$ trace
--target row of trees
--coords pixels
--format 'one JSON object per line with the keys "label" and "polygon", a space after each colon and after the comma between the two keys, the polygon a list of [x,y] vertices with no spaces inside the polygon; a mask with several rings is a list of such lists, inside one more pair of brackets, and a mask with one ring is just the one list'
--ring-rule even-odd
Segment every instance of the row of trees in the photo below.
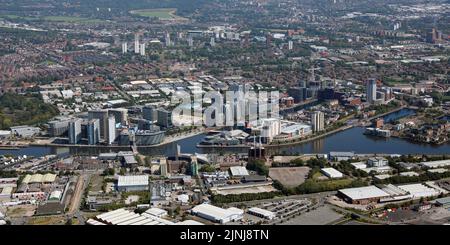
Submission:
{"label": "row of trees", "polygon": [[247,169],[255,171],[260,175],[267,176],[269,175],[269,167],[265,165],[265,162],[261,160],[257,159],[255,160],[250,160],[247,164]]}
{"label": "row of trees", "polygon": [[309,179],[302,184],[296,187],[292,188],[285,187],[282,183],[276,180],[274,182],[274,187],[281,191],[285,195],[295,195],[302,194],[315,193],[329,191],[335,191],[339,189],[348,188],[352,188],[356,187],[367,186],[368,184],[367,182],[361,179],[349,180],[334,180],[320,181]]}
{"label": "row of trees", "polygon": [[266,199],[270,199],[280,195],[281,193],[277,191],[273,192],[269,192],[255,193],[232,194],[226,195],[212,195],[211,198],[213,203],[223,203],[242,202],[256,200]]}

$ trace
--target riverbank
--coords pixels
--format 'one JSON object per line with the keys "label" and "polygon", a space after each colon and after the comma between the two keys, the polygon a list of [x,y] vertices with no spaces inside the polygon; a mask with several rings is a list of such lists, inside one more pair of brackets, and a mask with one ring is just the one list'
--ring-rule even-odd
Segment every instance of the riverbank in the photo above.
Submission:
{"label": "riverbank", "polygon": [[[30,143],[29,146],[48,147],[61,147],[76,148],[99,149],[105,149],[126,150],[130,150],[132,146],[108,145],[90,145],[70,144],[66,144],[44,143],[39,143],[33,142],[35,143]],[[153,145],[137,146],[138,149],[155,148],[161,147],[178,141],[196,136],[205,133],[202,131],[197,131],[195,132],[178,136],[174,137],[168,137],[161,143]]]}
{"label": "riverbank", "polygon": [[356,126],[354,125],[348,125],[341,127],[331,131],[318,135],[313,137],[298,141],[286,143],[277,144],[273,144],[265,145],[265,147],[269,148],[274,147],[287,146],[291,146],[293,145],[306,143],[312,141],[317,140],[336,133],[350,129]]}
{"label": "riverbank", "polygon": [[[283,142],[271,144],[263,144],[263,147],[268,148],[284,147],[289,146],[293,146],[302,144],[321,139],[328,136],[350,129],[358,125],[356,123],[351,125],[346,125],[330,131],[325,133],[308,138],[299,140],[291,139],[290,142]],[[197,144],[197,148],[204,148],[213,149],[228,148],[226,149],[233,148],[248,148],[252,146],[248,145],[205,145]],[[387,116],[391,114],[396,113],[405,109],[409,106],[401,106],[390,111],[376,115],[365,120],[370,121],[374,119]],[[353,117],[347,119],[346,122],[353,118]]]}

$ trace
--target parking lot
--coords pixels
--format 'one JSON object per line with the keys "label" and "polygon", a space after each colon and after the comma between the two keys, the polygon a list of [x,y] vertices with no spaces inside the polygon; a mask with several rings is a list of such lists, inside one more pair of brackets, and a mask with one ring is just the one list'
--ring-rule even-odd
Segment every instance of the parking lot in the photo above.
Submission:
{"label": "parking lot", "polygon": [[287,225],[325,225],[333,222],[343,217],[344,216],[334,211],[330,206],[326,205],[313,210],[303,213],[303,214],[285,221],[280,224]]}

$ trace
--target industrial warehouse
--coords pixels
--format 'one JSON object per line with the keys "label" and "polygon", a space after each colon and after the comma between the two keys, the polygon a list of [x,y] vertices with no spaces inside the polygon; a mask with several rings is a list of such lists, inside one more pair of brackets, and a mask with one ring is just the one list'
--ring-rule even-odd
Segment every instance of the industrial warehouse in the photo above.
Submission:
{"label": "industrial warehouse", "polygon": [[[94,218],[87,221],[87,224],[92,225],[203,225],[202,223],[192,220],[188,220],[176,223],[159,217],[161,213],[168,213],[164,210],[156,208],[152,208],[141,214],[139,214],[122,208],[116,210],[105,213],[98,215]],[[156,213],[158,214],[157,216],[153,215]]]}
{"label": "industrial warehouse", "polygon": [[338,191],[337,196],[343,199],[345,202],[353,204],[365,205],[371,203],[383,203],[392,202],[411,199],[412,200],[429,197],[435,197],[442,193],[444,194],[448,193],[446,191],[438,187],[434,186],[430,183],[426,183],[424,184],[413,184],[401,185],[397,186],[390,184],[386,185],[370,186],[363,187],[342,189]]}
{"label": "industrial warehouse", "polygon": [[138,175],[134,176],[119,176],[117,184],[117,187],[118,191],[140,191],[147,190],[149,187],[149,176],[145,175]]}
{"label": "industrial warehouse", "polygon": [[195,207],[191,210],[191,214],[195,215],[213,222],[224,224],[233,221],[238,221],[242,219],[243,217],[244,211],[240,209],[232,207],[227,209],[225,209],[208,204],[202,204]]}

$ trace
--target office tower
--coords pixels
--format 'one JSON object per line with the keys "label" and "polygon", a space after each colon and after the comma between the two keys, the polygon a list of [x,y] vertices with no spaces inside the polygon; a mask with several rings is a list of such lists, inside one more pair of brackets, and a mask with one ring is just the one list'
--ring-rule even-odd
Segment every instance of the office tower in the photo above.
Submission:
{"label": "office tower", "polygon": [[210,40],[210,44],[213,48],[215,45],[215,38],[213,37],[212,36]]}
{"label": "office tower", "polygon": [[437,41],[442,41],[443,37],[443,35],[442,31],[437,30],[436,33],[436,37]]}
{"label": "office tower", "polygon": [[372,103],[370,104],[374,103],[377,97],[376,98],[377,88],[377,83],[375,79],[369,79],[367,83],[367,91],[366,95],[367,99],[367,102]]}
{"label": "office tower", "polygon": [[56,137],[64,135],[67,133],[69,126],[69,121],[71,121],[67,118],[65,119],[56,120],[48,122],[49,127],[48,130],[48,134],[52,137]]}
{"label": "office tower", "polygon": [[169,175],[168,170],[168,168],[166,158],[162,158],[164,157],[160,158],[159,163],[160,161],[160,175],[165,177]]}
{"label": "office tower", "polygon": [[178,143],[176,146],[175,160],[178,161],[179,161],[179,157],[181,156],[181,147]]}
{"label": "office tower", "polygon": [[436,28],[432,28],[432,30],[431,31],[427,33],[426,37],[426,41],[429,43],[436,43],[437,41],[441,41],[442,37],[442,32],[437,30]]}
{"label": "office tower", "polygon": [[[153,125],[151,121],[144,119],[137,119],[138,130],[149,130],[151,129]],[[156,126],[154,127],[159,127],[157,126]]]}
{"label": "office tower", "polygon": [[190,162],[191,170],[191,175],[194,176],[198,176],[198,163],[197,156],[192,156],[191,159],[191,164]]}
{"label": "office tower", "polygon": [[291,50],[293,49],[293,41],[289,41],[288,44],[288,49]]}
{"label": "office tower", "polygon": [[161,126],[165,128],[168,128],[172,127],[172,116],[171,112],[164,109],[158,109],[158,114],[157,123],[160,127]]}
{"label": "office tower", "polygon": [[267,119],[263,119],[262,122],[262,126],[261,137],[265,144],[266,143],[270,143],[274,137],[280,134],[281,134],[281,122],[279,119],[273,118],[269,118]]}
{"label": "office tower", "polygon": [[312,113],[311,117],[311,121],[313,132],[318,132],[324,130],[324,126],[325,122],[324,117],[324,113],[319,111],[315,111],[317,112]]}
{"label": "office tower", "polygon": [[125,54],[128,52],[128,46],[126,42],[125,42],[123,43],[122,44],[122,53]]}
{"label": "office tower", "polygon": [[144,43],[140,44],[140,54],[141,56],[145,56],[146,54],[146,45],[147,44]]}
{"label": "office tower", "polygon": [[234,126],[235,117],[234,116],[234,106],[237,106],[237,104],[229,102],[228,102],[223,105],[223,118],[224,126]]}
{"label": "office tower", "polygon": [[266,44],[267,46],[271,46],[272,42],[272,35],[271,34],[267,34],[266,37]]}
{"label": "office tower", "polygon": [[165,44],[167,47],[172,46],[172,44],[170,39],[170,35],[167,31],[165,37]]}
{"label": "office tower", "polygon": [[291,87],[293,88],[289,88],[288,91],[289,96],[293,97],[294,101],[294,103],[300,103],[304,101],[308,98],[308,89],[305,87]]}
{"label": "office tower", "polygon": [[91,145],[96,145],[100,140],[100,120],[98,119],[90,119],[87,125],[87,132],[88,144]]}
{"label": "office tower", "polygon": [[115,118],[116,123],[120,123],[122,126],[127,125],[128,125],[128,110],[124,108],[116,108],[114,109],[109,109],[108,111],[108,115],[113,115]]}
{"label": "office tower", "polygon": [[249,34],[247,33],[244,34],[243,45],[244,47],[248,47],[250,43],[249,42]]}
{"label": "office tower", "polygon": [[191,47],[193,46],[193,38],[191,35],[189,36],[187,42],[188,40],[188,46]]}
{"label": "office tower", "polygon": [[95,119],[99,119],[100,136],[101,138],[106,140],[107,139],[108,131],[108,111],[106,110],[93,110],[88,112],[88,119],[90,120]]}
{"label": "office tower", "polygon": [[111,144],[115,141],[116,137],[116,129],[115,125],[116,125],[115,117],[111,115],[111,116],[108,117],[107,124],[107,131],[108,133],[106,138],[107,144]]}
{"label": "office tower", "polygon": [[80,142],[82,134],[81,133],[81,122],[82,120],[77,118],[69,122],[69,144],[77,144]]}
{"label": "office tower", "polygon": [[136,33],[135,36],[134,50],[135,54],[139,54],[140,53],[139,50],[140,46],[139,39],[139,35],[140,37],[139,33]]}
{"label": "office tower", "polygon": [[156,108],[157,107],[151,106],[144,106],[142,110],[143,116],[143,118],[152,122],[156,122],[158,119],[158,112]]}

